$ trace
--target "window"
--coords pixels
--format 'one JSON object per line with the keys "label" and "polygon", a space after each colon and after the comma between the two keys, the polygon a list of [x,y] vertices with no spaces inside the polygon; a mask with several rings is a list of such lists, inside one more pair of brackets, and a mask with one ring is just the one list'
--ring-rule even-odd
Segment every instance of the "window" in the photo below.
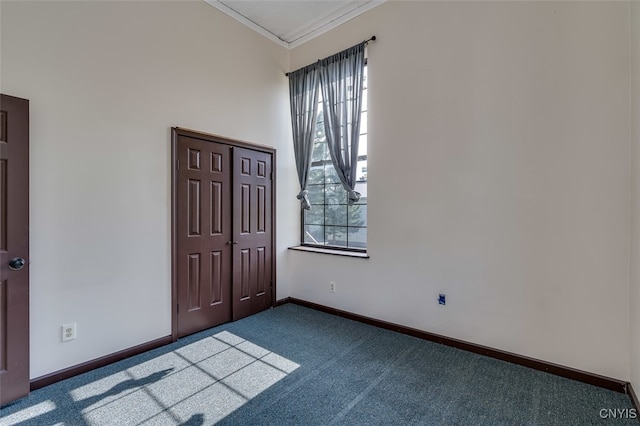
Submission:
{"label": "window", "polygon": [[322,99],[320,99],[309,180],[307,188],[311,205],[311,210],[303,210],[302,227],[302,244],[330,248],[350,249],[364,251],[367,246],[367,69],[365,65],[363,93],[357,169],[357,182],[355,190],[361,194],[361,198],[357,203],[351,206],[347,205],[347,193],[340,182],[330,158],[324,130],[324,122],[322,110]]}

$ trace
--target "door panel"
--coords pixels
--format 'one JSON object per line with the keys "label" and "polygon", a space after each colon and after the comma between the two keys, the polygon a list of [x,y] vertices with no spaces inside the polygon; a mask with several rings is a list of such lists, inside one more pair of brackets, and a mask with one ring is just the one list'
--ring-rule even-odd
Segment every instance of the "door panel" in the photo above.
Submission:
{"label": "door panel", "polygon": [[233,147],[234,170],[240,171],[234,177],[234,213],[234,241],[238,242],[234,247],[233,266],[233,320],[239,319],[266,309],[272,305],[271,277],[272,273],[272,231],[271,227],[272,197],[272,156],[268,153],[243,148]]}
{"label": "door panel", "polygon": [[227,146],[180,135],[177,142],[178,170],[176,184],[176,222],[177,244],[176,255],[177,277],[177,329],[178,337],[193,333],[231,320],[231,292],[229,284],[231,277],[231,207],[231,149]]}
{"label": "door panel", "polygon": [[210,304],[214,305],[222,302],[222,286],[224,285],[222,277],[222,252],[216,251],[211,253],[210,265],[211,267],[211,284],[210,295],[211,297]]}
{"label": "door panel", "polygon": [[[29,171],[29,105],[27,100],[4,95],[0,95],[0,405],[4,405],[29,393],[29,209],[28,201],[29,187],[28,181]],[[20,268],[21,262],[11,261],[15,259],[24,259],[24,264]]]}

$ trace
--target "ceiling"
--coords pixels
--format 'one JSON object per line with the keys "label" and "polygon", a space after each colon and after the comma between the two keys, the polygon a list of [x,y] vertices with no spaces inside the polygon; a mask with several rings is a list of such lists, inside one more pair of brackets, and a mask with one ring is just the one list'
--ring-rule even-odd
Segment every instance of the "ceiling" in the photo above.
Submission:
{"label": "ceiling", "polygon": [[287,48],[293,48],[383,3],[386,0],[204,0],[209,4],[273,41]]}

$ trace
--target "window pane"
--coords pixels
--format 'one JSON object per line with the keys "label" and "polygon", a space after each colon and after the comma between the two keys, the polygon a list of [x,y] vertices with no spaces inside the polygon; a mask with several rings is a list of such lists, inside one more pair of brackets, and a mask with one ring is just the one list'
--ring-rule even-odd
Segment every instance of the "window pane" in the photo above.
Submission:
{"label": "window pane", "polygon": [[318,142],[313,144],[312,162],[315,162],[324,160],[326,155],[328,155],[326,151],[327,151],[327,147],[326,143],[322,142]]}
{"label": "window pane", "polygon": [[327,184],[325,192],[325,204],[347,204],[347,193],[341,183],[337,184]]}
{"label": "window pane", "polygon": [[325,232],[326,244],[335,246],[339,246],[346,247],[347,245],[347,227],[329,226],[325,226]]}
{"label": "window pane", "polygon": [[319,92],[318,113],[317,111],[316,122],[318,124],[322,124],[324,120],[323,107],[321,96],[321,92]]}
{"label": "window pane", "polygon": [[305,225],[304,230],[305,228],[304,242],[312,244],[324,244],[324,227],[315,225]]}
{"label": "window pane", "polygon": [[311,210],[304,210],[305,220],[305,224],[312,225],[324,225],[324,206],[321,204],[315,206],[312,202]]}
{"label": "window pane", "polygon": [[356,204],[348,207],[348,226],[367,226],[367,206],[360,204]]}
{"label": "window pane", "polygon": [[368,104],[368,90],[363,90],[362,95],[362,111],[364,112],[368,110],[367,106]]}
{"label": "window pane", "polygon": [[325,210],[325,225],[335,225],[346,226],[347,222],[348,212],[347,205],[343,204],[339,204],[337,205],[334,204],[330,205],[326,205]]}
{"label": "window pane", "polygon": [[359,181],[366,181],[367,179],[367,160],[362,160],[364,161],[358,161],[357,165],[356,180]]}
{"label": "window pane", "polygon": [[359,138],[359,143],[358,152],[358,156],[367,155],[367,134],[361,134]]}
{"label": "window pane", "polygon": [[361,195],[360,200],[356,203],[359,204],[367,204],[367,183],[366,181],[364,182],[357,182],[355,187],[355,191],[359,192]]}
{"label": "window pane", "polygon": [[330,163],[325,166],[325,182],[328,183],[339,183],[340,181],[338,176],[332,163]]}
{"label": "window pane", "polygon": [[320,166],[313,166],[310,168],[310,172],[308,180],[308,185],[317,184],[323,184],[324,182],[324,168],[321,164]]}
{"label": "window pane", "polygon": [[349,247],[358,248],[367,248],[367,228],[349,228],[348,243]]}
{"label": "window pane", "polygon": [[368,130],[368,127],[367,112],[362,112],[361,117],[360,127],[359,131],[361,134],[364,133],[368,133],[367,128]]}
{"label": "window pane", "polygon": [[324,136],[318,136],[319,134],[324,135],[324,119],[322,102],[319,102],[318,107],[318,112],[316,118],[316,136],[320,137],[320,138]]}
{"label": "window pane", "polygon": [[312,206],[315,205],[324,205],[324,185],[309,185],[307,186],[309,200]]}

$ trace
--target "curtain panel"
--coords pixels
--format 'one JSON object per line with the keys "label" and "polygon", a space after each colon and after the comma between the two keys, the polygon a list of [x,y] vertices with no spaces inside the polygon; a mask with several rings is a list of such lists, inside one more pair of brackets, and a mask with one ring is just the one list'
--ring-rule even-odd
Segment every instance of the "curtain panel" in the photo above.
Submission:
{"label": "curtain panel", "polygon": [[295,160],[301,190],[297,197],[301,202],[301,208],[309,210],[311,206],[308,196],[307,185],[309,176],[318,108],[318,94],[319,76],[316,63],[296,71],[289,73],[290,102]]}
{"label": "curtain panel", "polygon": [[360,120],[362,105],[363,79],[365,60],[365,41],[357,45],[319,61],[318,66],[322,96],[325,132],[330,155],[337,174],[348,195],[348,204],[352,205],[359,200],[361,194],[355,191],[360,127]]}

